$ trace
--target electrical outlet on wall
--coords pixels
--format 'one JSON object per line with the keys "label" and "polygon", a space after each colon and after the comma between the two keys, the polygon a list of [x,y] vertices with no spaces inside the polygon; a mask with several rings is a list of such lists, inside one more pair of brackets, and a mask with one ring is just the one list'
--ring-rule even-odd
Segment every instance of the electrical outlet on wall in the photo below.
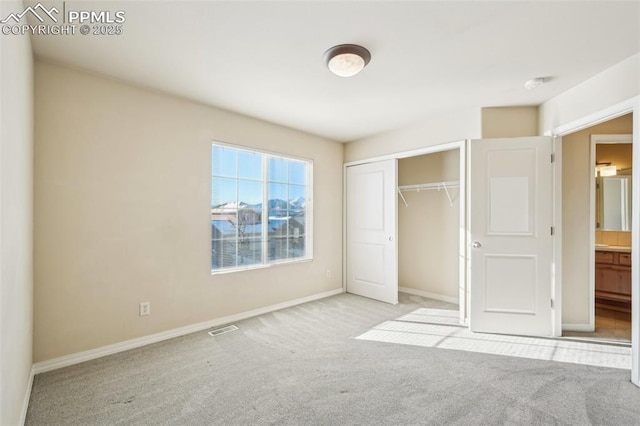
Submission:
{"label": "electrical outlet on wall", "polygon": [[142,316],[150,315],[150,302],[141,302],[139,306],[139,315]]}

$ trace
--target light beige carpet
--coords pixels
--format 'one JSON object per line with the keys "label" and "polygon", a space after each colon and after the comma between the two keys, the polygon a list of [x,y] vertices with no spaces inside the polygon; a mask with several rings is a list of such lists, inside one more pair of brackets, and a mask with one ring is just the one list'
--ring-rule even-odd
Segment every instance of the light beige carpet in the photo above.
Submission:
{"label": "light beige carpet", "polygon": [[458,318],[458,311],[426,308],[418,308],[410,313],[389,321],[385,321],[359,336],[358,339],[445,349],[527,358],[624,369],[631,370],[631,348],[627,346],[611,345],[568,340],[476,333],[471,332],[468,328],[460,326]]}
{"label": "light beige carpet", "polygon": [[[239,330],[213,337],[204,331],[35,376],[26,425],[368,425],[481,424],[596,424],[627,425],[640,424],[640,390],[631,383],[628,370],[444,348],[448,337],[454,338],[461,329],[444,323],[446,330],[435,338],[442,343],[429,346],[391,343],[361,338],[391,320],[391,332],[398,334],[397,318],[414,321],[422,308],[446,310],[456,306],[402,294],[399,304],[394,306],[346,294],[305,304],[236,323]],[[404,321],[403,327],[414,324],[418,330],[425,323]],[[496,346],[500,342],[489,342],[486,346]]]}

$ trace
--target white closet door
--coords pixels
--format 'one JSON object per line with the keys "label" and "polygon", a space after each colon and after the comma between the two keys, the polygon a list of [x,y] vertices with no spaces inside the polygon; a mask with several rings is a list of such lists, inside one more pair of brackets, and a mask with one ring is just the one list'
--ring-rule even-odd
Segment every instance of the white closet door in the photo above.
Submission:
{"label": "white closet door", "polygon": [[346,273],[347,277],[347,292],[394,304],[398,302],[397,229],[397,159],[383,161],[347,167],[346,179],[347,253]]}

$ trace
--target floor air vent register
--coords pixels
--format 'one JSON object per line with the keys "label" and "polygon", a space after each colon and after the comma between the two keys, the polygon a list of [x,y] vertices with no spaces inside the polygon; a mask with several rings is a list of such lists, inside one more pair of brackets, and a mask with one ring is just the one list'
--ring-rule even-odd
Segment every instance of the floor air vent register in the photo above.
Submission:
{"label": "floor air vent register", "polygon": [[238,330],[238,327],[234,325],[229,325],[231,326],[227,326],[209,331],[208,334],[213,337],[230,332]]}

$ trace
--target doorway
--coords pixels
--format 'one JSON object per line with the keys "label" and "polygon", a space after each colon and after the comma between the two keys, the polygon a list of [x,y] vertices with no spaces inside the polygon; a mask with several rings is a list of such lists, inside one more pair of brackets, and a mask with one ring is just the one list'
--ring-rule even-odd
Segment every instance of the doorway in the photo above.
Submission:
{"label": "doorway", "polygon": [[[377,294],[381,292],[390,295],[392,291],[424,296],[434,299],[459,304],[459,322],[465,324],[467,319],[466,254],[466,234],[459,229],[466,223],[466,198],[465,194],[466,164],[466,141],[458,141],[346,164],[344,168],[345,184],[345,240],[344,245],[345,259],[344,281],[348,292],[383,301]],[[384,270],[397,272],[393,278],[386,273],[384,279],[368,277],[369,268],[359,267],[357,262],[349,261],[354,252],[361,250],[354,231],[361,227],[369,233],[378,228],[383,229],[382,222],[377,227],[366,225],[369,220],[364,217],[375,206],[381,211],[389,200],[393,200],[394,216],[402,213],[402,219],[394,221],[398,227],[402,227],[402,235],[397,236],[398,230],[390,227],[384,231],[385,238],[373,243],[379,246],[396,246],[398,256],[382,256],[385,260]],[[366,185],[356,182],[352,177],[368,171],[373,180],[380,181],[378,186],[386,188],[385,182],[390,179],[395,185],[393,192],[389,197],[386,190],[380,197],[373,197],[365,203],[358,201],[356,194],[364,190]],[[435,264],[443,259],[439,252],[444,244],[451,249],[445,256],[448,266],[442,276],[420,277],[416,270],[421,269],[425,263]],[[450,232],[437,229],[437,221],[442,215],[448,218]],[[392,172],[384,173],[375,169],[386,164],[393,166]],[[404,261],[404,257],[416,256],[412,272],[409,263]],[[404,271],[398,274],[398,259],[401,258]],[[414,225],[421,228],[418,234],[411,231]],[[407,216],[412,216],[413,225],[407,225]],[[359,207],[365,204],[369,206],[365,209]],[[436,229],[440,236],[435,236]],[[400,275],[403,281],[399,284]],[[398,184],[398,174],[401,180]]]}
{"label": "doorway", "polygon": [[458,150],[448,150],[439,152],[398,159],[398,267],[399,291],[406,293],[455,304],[459,303],[459,280],[460,194],[460,156]]}
{"label": "doorway", "polygon": [[[631,113],[563,136],[563,251],[563,336],[582,339],[612,342],[629,345],[631,341],[631,187],[632,163],[631,146],[633,127],[633,117]],[[609,216],[605,212],[603,198],[616,199]],[[602,175],[614,173],[613,168],[616,176],[608,177]]]}

